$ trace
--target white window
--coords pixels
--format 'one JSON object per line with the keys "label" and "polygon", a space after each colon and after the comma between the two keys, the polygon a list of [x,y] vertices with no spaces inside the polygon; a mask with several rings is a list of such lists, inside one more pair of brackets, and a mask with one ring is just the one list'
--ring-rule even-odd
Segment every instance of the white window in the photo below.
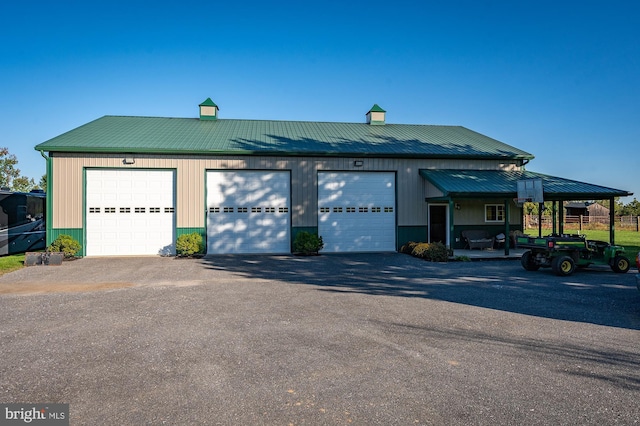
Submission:
{"label": "white window", "polygon": [[505,216],[504,205],[500,204],[485,204],[485,222],[504,222]]}

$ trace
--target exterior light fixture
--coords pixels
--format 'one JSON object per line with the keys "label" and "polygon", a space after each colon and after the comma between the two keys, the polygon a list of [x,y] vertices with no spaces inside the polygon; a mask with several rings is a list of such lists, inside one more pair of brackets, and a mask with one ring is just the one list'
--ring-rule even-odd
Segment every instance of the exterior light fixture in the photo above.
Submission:
{"label": "exterior light fixture", "polygon": [[356,167],[362,167],[363,165],[363,161],[361,160],[355,160],[353,164],[355,168]]}
{"label": "exterior light fixture", "polygon": [[131,157],[125,157],[123,160],[123,164],[133,164],[135,163],[135,159]]}
{"label": "exterior light fixture", "polygon": [[461,207],[459,203],[455,203],[454,207],[456,211],[457,210],[461,210]]}

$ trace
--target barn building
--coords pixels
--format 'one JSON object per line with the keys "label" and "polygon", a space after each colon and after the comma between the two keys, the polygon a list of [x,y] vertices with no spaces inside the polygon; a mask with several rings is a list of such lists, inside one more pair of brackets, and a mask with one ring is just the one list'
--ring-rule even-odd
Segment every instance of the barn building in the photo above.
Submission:
{"label": "barn building", "polygon": [[366,113],[362,123],[248,120],[219,118],[219,107],[209,98],[199,105],[199,117],[188,118],[105,116],[35,146],[47,160],[47,242],[67,233],[82,243],[82,256],[141,255],[175,254],[175,241],[181,234],[198,232],[205,238],[207,254],[249,253],[290,253],[295,235],[301,231],[317,232],[324,239],[326,253],[394,251],[408,241],[440,241],[453,248],[462,248],[461,231],[481,227],[494,235],[522,228],[521,210],[514,202],[517,180],[541,178],[545,181],[545,197],[563,199],[610,199],[631,194],[625,191],[539,174],[524,169],[534,155],[460,126],[394,124],[387,122],[386,111],[376,104]]}

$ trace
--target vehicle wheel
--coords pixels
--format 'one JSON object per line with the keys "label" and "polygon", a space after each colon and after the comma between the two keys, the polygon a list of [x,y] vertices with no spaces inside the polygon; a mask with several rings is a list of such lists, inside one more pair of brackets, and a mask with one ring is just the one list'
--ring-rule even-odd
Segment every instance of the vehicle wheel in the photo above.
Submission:
{"label": "vehicle wheel", "polygon": [[521,258],[521,263],[524,269],[528,271],[535,271],[539,269],[540,267],[535,261],[533,254],[530,250],[524,252]]}
{"label": "vehicle wheel", "polygon": [[628,258],[624,256],[620,255],[615,257],[612,265],[611,266],[612,270],[617,273],[626,273],[630,268],[630,262]]}
{"label": "vehicle wheel", "polygon": [[553,259],[552,264],[552,268],[553,272],[560,276],[566,276],[570,275],[574,272],[576,267],[574,261],[571,257],[567,256],[561,256]]}

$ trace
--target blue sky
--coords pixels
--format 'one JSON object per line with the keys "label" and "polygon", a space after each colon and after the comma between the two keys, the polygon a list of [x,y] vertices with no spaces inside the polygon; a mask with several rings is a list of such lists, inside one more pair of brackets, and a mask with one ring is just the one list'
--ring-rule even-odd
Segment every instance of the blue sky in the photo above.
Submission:
{"label": "blue sky", "polygon": [[122,1],[59,1],[4,2],[0,7],[0,144],[18,157],[21,172],[37,181],[45,172],[45,162],[33,146],[104,115],[197,117],[197,105],[209,96],[219,105],[221,118],[362,122],[374,102],[387,110],[387,123],[461,125],[531,153],[537,157],[526,167],[530,170],[630,191],[640,198],[640,107],[640,2],[630,1],[410,1],[239,2],[207,1],[154,2]]}

